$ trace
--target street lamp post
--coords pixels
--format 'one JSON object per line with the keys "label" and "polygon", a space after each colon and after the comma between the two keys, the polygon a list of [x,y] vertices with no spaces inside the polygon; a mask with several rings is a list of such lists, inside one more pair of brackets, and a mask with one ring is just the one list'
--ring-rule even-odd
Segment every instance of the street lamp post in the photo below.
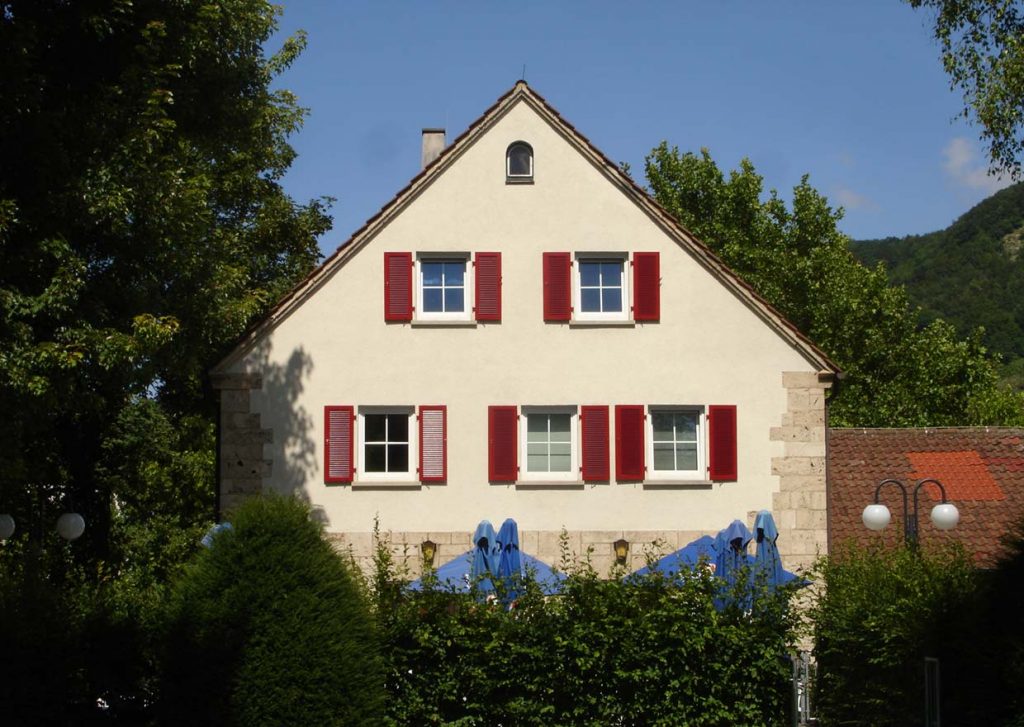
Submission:
{"label": "street lamp post", "polygon": [[874,502],[863,509],[862,519],[866,527],[872,530],[879,531],[885,528],[892,518],[889,509],[879,502],[880,491],[886,484],[895,484],[900,490],[903,498],[905,543],[914,548],[918,543],[918,524],[919,492],[925,484],[932,483],[938,487],[943,499],[931,510],[931,520],[938,530],[949,530],[955,527],[959,521],[959,513],[955,505],[947,501],[946,491],[938,480],[931,478],[920,479],[912,486],[913,498],[913,511],[908,508],[908,487],[900,480],[889,478],[880,482],[875,491]]}

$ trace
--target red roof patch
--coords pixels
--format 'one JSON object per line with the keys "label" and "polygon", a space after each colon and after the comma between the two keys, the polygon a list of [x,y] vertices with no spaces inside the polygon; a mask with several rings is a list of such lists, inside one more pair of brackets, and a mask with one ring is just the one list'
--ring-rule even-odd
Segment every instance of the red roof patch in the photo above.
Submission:
{"label": "red roof patch", "polygon": [[[914,470],[907,475],[909,479],[918,480],[926,478],[937,478],[945,488],[948,499],[955,501],[1005,500],[1005,495],[989,471],[986,464],[976,450],[936,452],[907,452],[906,456]],[[937,487],[927,485],[921,490],[932,500],[938,500],[940,493]]]}

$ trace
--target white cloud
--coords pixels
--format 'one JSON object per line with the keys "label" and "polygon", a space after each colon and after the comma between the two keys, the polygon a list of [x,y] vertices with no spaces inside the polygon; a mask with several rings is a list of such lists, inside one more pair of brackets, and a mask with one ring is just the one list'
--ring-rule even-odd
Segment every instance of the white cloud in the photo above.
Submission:
{"label": "white cloud", "polygon": [[836,202],[847,210],[874,210],[878,208],[877,204],[869,198],[849,188],[840,186],[835,189],[832,196]]}
{"label": "white cloud", "polygon": [[980,159],[974,143],[966,137],[954,137],[943,150],[945,161],[943,166],[949,178],[959,185],[968,189],[983,191],[987,196],[1010,185],[1011,181],[1007,176],[989,175],[984,160]]}

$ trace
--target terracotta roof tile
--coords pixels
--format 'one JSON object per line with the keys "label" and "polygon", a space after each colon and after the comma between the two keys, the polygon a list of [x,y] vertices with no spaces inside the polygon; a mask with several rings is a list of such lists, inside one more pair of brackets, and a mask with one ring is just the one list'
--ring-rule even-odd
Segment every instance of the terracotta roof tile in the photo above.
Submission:
{"label": "terracotta roof tile", "polygon": [[[990,472],[987,464],[976,450],[949,452],[908,452],[906,455],[913,469],[907,477],[916,481],[926,478],[935,477],[934,472],[943,472],[943,477],[939,478],[945,488],[948,499],[952,501],[981,500],[1004,500],[1005,495]],[[938,501],[940,493],[938,488],[926,486],[922,493],[927,495],[932,501]]]}
{"label": "terracotta roof tile", "polygon": [[872,501],[877,484],[886,478],[896,478],[908,485],[925,478],[936,478],[945,486],[948,496],[961,512],[961,521],[954,531],[941,532],[934,528],[928,516],[932,503],[938,499],[936,488],[925,485],[921,492],[919,524],[922,544],[954,539],[963,542],[981,566],[992,565],[1003,551],[1002,538],[1024,523],[1024,428],[908,428],[904,429],[830,429],[828,436],[829,452],[828,471],[830,545],[834,546],[849,538],[864,543],[876,538],[895,544],[902,536],[901,520],[903,513],[902,497],[895,486],[882,488],[879,499],[893,512],[893,523],[882,533],[869,532],[860,521],[863,508]]}

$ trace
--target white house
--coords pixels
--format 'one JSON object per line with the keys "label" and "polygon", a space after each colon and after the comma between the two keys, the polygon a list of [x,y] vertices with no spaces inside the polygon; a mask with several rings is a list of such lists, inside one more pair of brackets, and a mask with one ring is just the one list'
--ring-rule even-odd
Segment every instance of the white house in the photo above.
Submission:
{"label": "white house", "polygon": [[447,147],[439,130],[424,130],[424,169],[249,333],[211,375],[221,395],[221,505],[228,510],[247,495],[268,490],[299,493],[315,506],[329,531],[361,557],[368,556],[374,519],[416,560],[422,540],[438,544],[437,563],[466,550],[479,520],[517,519],[524,551],[554,563],[562,529],[576,553],[592,547],[596,567],[610,565],[614,540],[629,540],[631,565],[643,559],[643,544],[657,540],[672,548],[767,508],[776,516],[785,566],[800,567],[826,548],[825,397],[837,367],[666,212],[524,82],[519,82]]}

